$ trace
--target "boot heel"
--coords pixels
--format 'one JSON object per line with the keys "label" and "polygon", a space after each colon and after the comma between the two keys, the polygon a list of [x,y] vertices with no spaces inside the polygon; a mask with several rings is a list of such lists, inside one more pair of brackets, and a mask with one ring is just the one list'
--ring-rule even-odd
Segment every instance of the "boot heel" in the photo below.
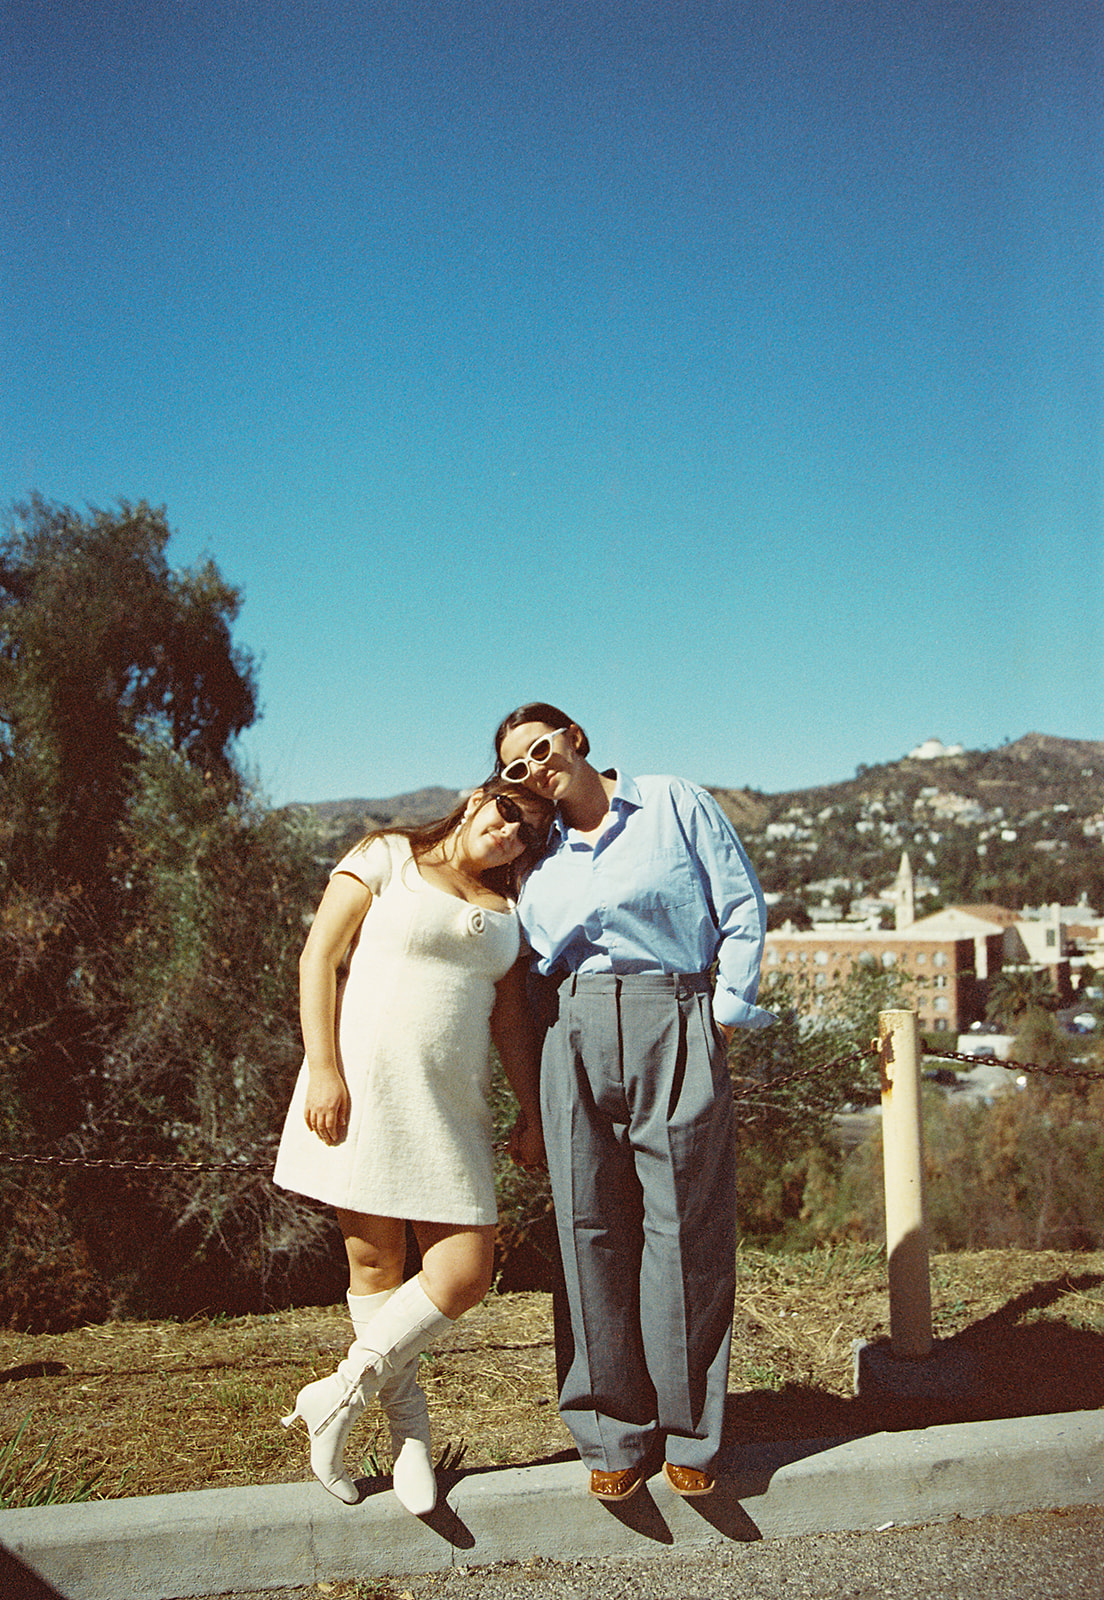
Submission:
{"label": "boot heel", "polygon": [[310,1452],[311,1469],[322,1485],[338,1499],[347,1504],[356,1504],[360,1495],[344,1468],[343,1451],[346,1438],[363,1404],[349,1401],[349,1388],[338,1372],[307,1385],[299,1392],[293,1410],[279,1421],[286,1428],[299,1419],[303,1421],[311,1437]]}

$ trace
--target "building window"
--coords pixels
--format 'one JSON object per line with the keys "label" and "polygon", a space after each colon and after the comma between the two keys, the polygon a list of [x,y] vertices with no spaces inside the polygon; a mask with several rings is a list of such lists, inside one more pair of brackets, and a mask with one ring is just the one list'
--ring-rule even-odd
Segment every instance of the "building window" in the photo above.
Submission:
{"label": "building window", "polygon": [[948,1008],[948,1001],[946,997],[937,997],[934,1002],[935,1009],[942,1012],[946,1012]]}
{"label": "building window", "polygon": [[883,967],[890,968],[896,964],[897,960],[897,953],[891,950],[886,950],[881,957]]}
{"label": "building window", "polygon": [[947,957],[946,952],[940,950],[935,952],[933,956],[933,964],[937,966],[945,966],[947,963]]}
{"label": "building window", "polygon": [[827,965],[828,961],[828,952],[822,949],[816,951],[814,955],[814,960],[817,965]]}

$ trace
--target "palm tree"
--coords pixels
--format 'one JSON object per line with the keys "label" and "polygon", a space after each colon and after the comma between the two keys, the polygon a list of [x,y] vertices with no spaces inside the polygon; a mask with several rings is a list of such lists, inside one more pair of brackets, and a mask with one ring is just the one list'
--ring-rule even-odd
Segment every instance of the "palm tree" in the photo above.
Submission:
{"label": "palm tree", "polygon": [[1058,1002],[1048,972],[1041,970],[1020,967],[1002,970],[995,978],[989,988],[988,1012],[1009,1031],[1015,1031],[1020,1018],[1031,1009],[1053,1010]]}

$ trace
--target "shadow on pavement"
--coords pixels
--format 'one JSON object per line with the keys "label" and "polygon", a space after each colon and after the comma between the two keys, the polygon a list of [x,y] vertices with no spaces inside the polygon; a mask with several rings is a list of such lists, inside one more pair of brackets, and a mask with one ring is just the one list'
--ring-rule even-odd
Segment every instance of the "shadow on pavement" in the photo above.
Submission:
{"label": "shadow on pavement", "polygon": [[7,1549],[0,1547],[0,1595],[5,1600],[63,1600],[60,1592],[40,1577]]}

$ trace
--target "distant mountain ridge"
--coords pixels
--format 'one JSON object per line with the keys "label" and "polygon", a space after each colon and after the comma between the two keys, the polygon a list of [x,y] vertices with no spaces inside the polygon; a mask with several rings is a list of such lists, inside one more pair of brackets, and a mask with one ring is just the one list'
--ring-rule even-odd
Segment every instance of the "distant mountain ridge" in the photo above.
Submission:
{"label": "distant mountain ridge", "polygon": [[355,817],[366,819],[369,827],[388,822],[423,822],[445,815],[457,802],[461,791],[432,786],[384,799],[355,798],[311,803],[295,803],[292,809],[309,811],[326,824]]}
{"label": "distant mountain ridge", "polygon": [[[739,832],[766,891],[820,904],[820,882],[847,882],[855,894],[891,883],[906,850],[916,870],[936,885],[940,901],[1010,905],[1073,904],[1086,896],[1104,911],[1104,741],[1072,740],[1031,732],[992,751],[954,749],[937,756],[908,756],[878,766],[860,766],[853,777],[831,784],[773,794],[742,788],[707,785]],[[294,807],[309,815],[318,834],[319,865],[335,861],[365,833],[375,828],[420,823],[448,813],[462,792],[437,786],[379,799],[354,798]]]}
{"label": "distant mountain ridge", "polygon": [[1004,748],[1006,754],[1013,755],[1018,759],[1028,760],[1040,754],[1058,760],[1081,761],[1100,766],[1104,761],[1104,741],[1069,740],[1038,733],[1029,733],[1014,743]]}
{"label": "distant mountain ridge", "polygon": [[1090,812],[1104,804],[1104,741],[1074,740],[1032,732],[994,750],[966,751],[934,757],[904,756],[895,761],[873,766],[858,766],[854,779],[760,797],[772,818],[783,807],[803,800],[809,806],[821,803],[880,798],[884,792],[939,787],[985,801],[989,806],[1006,805],[1016,810],[1063,802]]}
{"label": "distant mountain ridge", "polygon": [[[755,834],[794,805],[818,806],[881,798],[883,791],[936,786],[1015,811],[1062,802],[1087,814],[1104,806],[1104,741],[1074,740],[1033,732],[990,751],[969,751],[932,758],[905,757],[884,764],[858,768],[854,777],[823,785],[769,794],[747,788],[708,784],[739,830]],[[297,804],[293,809],[311,812],[327,834],[398,824],[416,824],[445,814],[457,801],[463,791],[433,786],[385,798],[357,798]]]}
{"label": "distant mountain ridge", "polygon": [[883,765],[858,768],[852,780],[769,796],[746,791],[713,791],[744,839],[765,890],[820,905],[828,884],[847,897],[890,885],[905,851],[938,903],[999,903],[1010,907],[1088,901],[1104,910],[1104,741],[1070,740],[1034,733],[990,751],[947,750],[936,756],[909,755]]}

